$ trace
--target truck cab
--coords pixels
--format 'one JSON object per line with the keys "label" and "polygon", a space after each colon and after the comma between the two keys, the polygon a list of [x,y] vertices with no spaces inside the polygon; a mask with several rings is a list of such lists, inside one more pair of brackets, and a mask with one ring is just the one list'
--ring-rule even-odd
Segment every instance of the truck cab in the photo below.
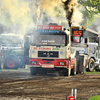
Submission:
{"label": "truck cab", "polygon": [[[75,68],[74,67],[75,61],[76,48],[75,47],[71,47],[70,39],[70,35],[69,31],[65,30],[62,30],[62,26],[58,25],[40,25],[37,27],[37,31],[36,29],[31,37],[31,40],[29,53],[30,61],[29,61],[31,73],[33,75],[35,75],[40,72],[38,71],[52,72],[54,69],[54,71],[58,71],[62,73],[64,74],[62,75],[67,75],[68,73],[67,71],[69,67],[69,63],[71,60],[71,69]],[[74,73],[75,70],[71,71]]]}

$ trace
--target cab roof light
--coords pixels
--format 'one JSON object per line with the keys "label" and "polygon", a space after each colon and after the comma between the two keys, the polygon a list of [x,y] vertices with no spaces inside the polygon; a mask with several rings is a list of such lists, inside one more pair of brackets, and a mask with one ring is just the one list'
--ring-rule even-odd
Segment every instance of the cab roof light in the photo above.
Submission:
{"label": "cab roof light", "polygon": [[84,29],[84,26],[82,26],[82,29]]}
{"label": "cab roof light", "polygon": [[75,29],[79,29],[79,26],[73,26],[70,28]]}

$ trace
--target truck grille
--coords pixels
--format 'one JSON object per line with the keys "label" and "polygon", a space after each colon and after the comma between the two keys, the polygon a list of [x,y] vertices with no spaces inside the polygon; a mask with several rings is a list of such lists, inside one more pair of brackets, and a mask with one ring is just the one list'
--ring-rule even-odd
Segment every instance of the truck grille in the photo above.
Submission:
{"label": "truck grille", "polygon": [[38,57],[47,57],[52,58],[50,57],[54,58],[58,58],[59,56],[59,52],[55,51],[38,51]]}

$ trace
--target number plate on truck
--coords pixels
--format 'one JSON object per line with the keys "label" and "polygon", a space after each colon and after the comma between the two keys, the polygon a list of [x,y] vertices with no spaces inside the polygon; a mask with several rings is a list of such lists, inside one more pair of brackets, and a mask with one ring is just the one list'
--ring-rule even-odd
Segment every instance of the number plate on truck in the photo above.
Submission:
{"label": "number plate on truck", "polygon": [[54,68],[54,65],[52,64],[42,64],[42,68]]}

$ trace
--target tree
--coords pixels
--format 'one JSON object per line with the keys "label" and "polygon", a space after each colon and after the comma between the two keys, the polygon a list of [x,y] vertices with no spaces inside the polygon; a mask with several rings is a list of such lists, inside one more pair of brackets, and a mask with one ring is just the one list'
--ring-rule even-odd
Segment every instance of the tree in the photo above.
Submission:
{"label": "tree", "polygon": [[80,24],[83,25],[87,28],[90,24],[91,26],[91,24],[94,20],[97,14],[98,15],[100,12],[100,5],[99,7],[100,3],[100,0],[78,0],[78,5],[79,3],[78,7],[82,7],[83,9],[81,11],[83,14],[83,19],[84,19],[82,23]]}
{"label": "tree", "polygon": [[[83,15],[83,21],[79,24],[85,26],[87,29],[89,25],[90,26],[93,21],[94,21],[95,17],[96,17],[100,16],[99,13],[100,15],[100,5],[99,7],[100,3],[100,0],[78,0],[78,6],[77,7]],[[56,13],[57,15],[55,16],[59,17],[63,16],[63,12],[62,14],[63,10],[60,8],[62,7],[57,6],[57,8],[56,6],[54,10],[58,13]]]}

